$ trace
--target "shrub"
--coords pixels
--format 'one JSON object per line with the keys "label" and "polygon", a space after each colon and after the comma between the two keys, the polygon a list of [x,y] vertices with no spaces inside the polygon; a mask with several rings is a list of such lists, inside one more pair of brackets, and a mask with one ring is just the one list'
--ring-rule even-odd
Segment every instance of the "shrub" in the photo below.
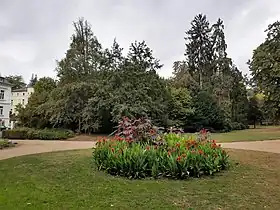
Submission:
{"label": "shrub", "polygon": [[116,136],[122,137],[126,139],[127,140],[138,142],[143,142],[147,143],[156,142],[154,141],[158,136],[158,129],[154,126],[152,124],[150,120],[145,118],[135,119],[137,120],[132,120],[126,117],[124,117],[120,122],[119,120]]}
{"label": "shrub", "polygon": [[10,139],[27,139],[34,140],[32,139],[47,140],[57,140],[66,139],[70,138],[74,136],[74,134],[71,130],[57,129],[44,129],[38,130],[30,128],[16,128],[18,129],[7,130],[3,131],[2,136],[3,134],[3,138]]}
{"label": "shrub", "polygon": [[159,145],[152,145],[146,142],[141,144],[121,137],[116,137],[112,140],[103,139],[98,141],[97,146],[94,150],[93,155],[93,159],[99,170],[103,170],[113,175],[117,175],[132,178],[139,178],[152,177],[156,178],[163,177],[168,177],[178,179],[184,179],[190,177],[199,177],[203,175],[211,175],[222,170],[227,168],[229,164],[228,155],[215,141],[206,140],[202,141],[187,139],[180,135],[171,133],[164,135],[163,139],[166,141],[166,144],[158,146]]}
{"label": "shrub", "polygon": [[13,143],[6,140],[0,140],[0,149],[2,149],[10,147],[14,147],[16,145],[14,144]]}

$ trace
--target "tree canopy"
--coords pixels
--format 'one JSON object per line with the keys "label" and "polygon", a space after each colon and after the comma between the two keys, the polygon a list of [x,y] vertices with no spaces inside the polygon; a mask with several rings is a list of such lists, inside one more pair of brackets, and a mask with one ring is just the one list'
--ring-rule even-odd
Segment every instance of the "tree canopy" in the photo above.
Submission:
{"label": "tree canopy", "polygon": [[[79,132],[89,133],[98,132],[111,132],[122,117],[126,116],[132,118],[146,117],[151,119],[158,126],[174,126],[184,128],[192,127],[197,130],[204,127],[219,130],[227,131],[246,128],[249,122],[255,121],[265,114],[265,107],[271,106],[276,114],[280,109],[276,105],[280,101],[278,79],[278,60],[279,22],[269,26],[267,40],[255,50],[250,65],[253,77],[252,83],[256,86],[258,91],[248,92],[248,79],[241,72],[228,55],[223,21],[219,19],[212,24],[208,20],[205,14],[197,14],[185,34],[185,59],[174,62],[172,78],[161,78],[158,74],[163,65],[159,59],[155,58],[152,50],[145,41],[135,41],[129,46],[127,54],[123,54],[123,49],[114,38],[111,48],[104,48],[92,31],[90,23],[82,18],[73,23],[74,32],[64,58],[58,61],[56,69],[58,81],[49,78],[33,79],[35,91],[26,107],[19,107],[18,121],[20,125],[31,127],[50,127],[67,128]],[[257,94],[263,94],[263,100],[257,100]]]}

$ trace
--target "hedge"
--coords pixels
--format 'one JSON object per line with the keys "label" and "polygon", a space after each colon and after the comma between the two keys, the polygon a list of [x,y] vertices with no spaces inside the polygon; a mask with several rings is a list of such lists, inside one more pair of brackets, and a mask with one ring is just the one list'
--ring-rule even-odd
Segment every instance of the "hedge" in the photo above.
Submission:
{"label": "hedge", "polygon": [[47,140],[59,140],[66,139],[70,138],[74,136],[74,132],[70,130],[60,129],[43,129],[39,130],[30,128],[19,128],[15,129],[9,130],[4,130],[2,133],[2,137],[6,139],[27,139],[34,140],[32,139]]}

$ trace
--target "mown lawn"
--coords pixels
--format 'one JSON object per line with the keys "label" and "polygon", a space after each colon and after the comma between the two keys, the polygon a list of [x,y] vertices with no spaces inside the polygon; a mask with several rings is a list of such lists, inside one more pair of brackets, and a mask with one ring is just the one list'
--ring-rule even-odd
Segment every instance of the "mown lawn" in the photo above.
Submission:
{"label": "mown lawn", "polygon": [[[224,133],[211,133],[211,139],[214,139],[219,142],[231,142],[250,141],[254,141],[273,140],[280,139],[280,126],[269,126],[263,127],[265,126],[261,127],[258,127],[255,129],[252,128],[244,130],[240,130]],[[193,137],[191,138],[196,138],[196,134],[186,134],[186,136]]]}
{"label": "mown lawn", "polygon": [[238,165],[234,165],[230,170],[210,178],[183,180],[129,180],[110,176],[96,170],[92,167],[91,156],[91,150],[81,150],[26,156],[0,161],[0,209],[18,210],[39,209],[50,209],[54,210],[71,209],[184,209],[192,208],[197,209],[280,209],[280,154],[275,154],[247,151],[229,150],[232,158]]}

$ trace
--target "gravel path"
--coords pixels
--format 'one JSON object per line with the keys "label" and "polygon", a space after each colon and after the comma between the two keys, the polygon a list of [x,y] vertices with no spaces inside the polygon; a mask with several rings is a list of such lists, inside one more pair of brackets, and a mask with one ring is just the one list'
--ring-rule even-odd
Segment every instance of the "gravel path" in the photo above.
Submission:
{"label": "gravel path", "polygon": [[[81,149],[89,149],[94,147],[95,143],[91,141],[53,141],[31,140],[17,140],[18,144],[19,145],[14,148],[0,150],[0,160],[20,156],[31,154],[42,153],[56,151],[70,150]],[[239,149],[249,150],[262,151],[276,153],[280,153],[280,140],[272,140],[270,141],[262,141],[248,142],[244,142],[222,143],[222,147],[226,148]]]}
{"label": "gravel path", "polygon": [[223,142],[222,147],[226,148],[237,149],[250,150],[259,151],[276,153],[280,153],[280,140],[269,140],[265,141],[260,141],[242,142],[238,142],[224,143]]}
{"label": "gravel path", "polygon": [[18,144],[16,147],[7,149],[0,150],[0,160],[20,156],[31,154],[42,153],[56,151],[70,150],[81,149],[86,149],[93,148],[95,144],[94,142],[86,141],[53,141],[33,140],[17,140],[12,142],[18,142]]}

